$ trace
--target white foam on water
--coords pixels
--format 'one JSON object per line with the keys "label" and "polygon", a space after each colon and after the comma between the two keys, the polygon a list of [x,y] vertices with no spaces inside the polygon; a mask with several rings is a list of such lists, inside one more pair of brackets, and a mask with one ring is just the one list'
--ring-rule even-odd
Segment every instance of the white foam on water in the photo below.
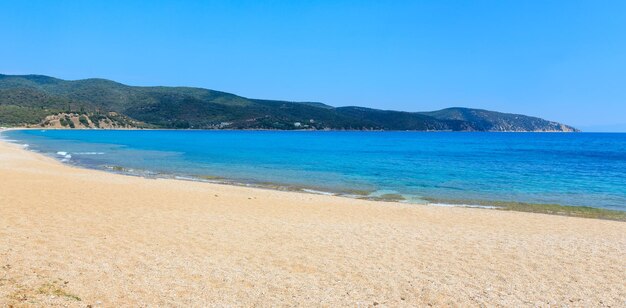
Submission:
{"label": "white foam on water", "polygon": [[[351,194],[340,194],[338,195],[344,197],[348,198],[352,198],[356,199],[365,197],[363,195]],[[336,195],[334,194],[328,193],[330,194],[328,195]]]}
{"label": "white foam on water", "polygon": [[301,189],[302,191],[314,194],[327,195],[331,196],[336,194],[334,194],[334,193],[322,191],[310,189]]}
{"label": "white foam on water", "polygon": [[475,208],[493,209],[497,209],[502,207],[494,206],[483,205],[463,204],[458,204],[440,203],[428,203],[428,205],[438,206],[445,207],[456,207]]}
{"label": "white foam on water", "polygon": [[106,153],[102,152],[77,152],[72,154],[76,155],[103,155]]}
{"label": "white foam on water", "polygon": [[61,162],[65,162],[69,161],[72,157],[72,155],[67,152],[63,151],[58,151],[56,154],[63,157],[63,159],[61,159]]}

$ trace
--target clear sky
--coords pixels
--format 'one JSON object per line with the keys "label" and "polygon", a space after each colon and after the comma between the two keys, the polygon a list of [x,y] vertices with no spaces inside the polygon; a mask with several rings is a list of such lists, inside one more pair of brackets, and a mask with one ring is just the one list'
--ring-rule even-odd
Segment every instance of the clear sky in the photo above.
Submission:
{"label": "clear sky", "polygon": [[463,106],[534,115],[592,130],[626,130],[626,1],[595,0],[589,1],[441,1],[338,1],[0,1],[0,74],[44,74],[65,79],[106,78],[132,85],[179,85],[203,87],[255,98],[318,101],[336,106],[355,105],[394,110],[423,111],[453,106]]}

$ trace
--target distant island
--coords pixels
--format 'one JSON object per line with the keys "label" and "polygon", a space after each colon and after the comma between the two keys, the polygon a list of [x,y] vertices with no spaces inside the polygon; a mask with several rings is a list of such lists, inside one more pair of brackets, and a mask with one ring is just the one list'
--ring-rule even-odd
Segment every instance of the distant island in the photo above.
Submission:
{"label": "distant island", "polygon": [[398,130],[425,131],[574,132],[579,130],[567,125],[534,117],[483,110],[457,107],[428,112],[409,112],[382,110],[354,106],[346,107],[335,107],[315,102],[296,102],[245,98],[233,94],[201,88],[183,87],[146,87],[130,86],[104,79],[88,79],[71,81],[40,75],[0,75],[0,126],[75,128],[159,128],[182,129],[259,129],[292,130]]}

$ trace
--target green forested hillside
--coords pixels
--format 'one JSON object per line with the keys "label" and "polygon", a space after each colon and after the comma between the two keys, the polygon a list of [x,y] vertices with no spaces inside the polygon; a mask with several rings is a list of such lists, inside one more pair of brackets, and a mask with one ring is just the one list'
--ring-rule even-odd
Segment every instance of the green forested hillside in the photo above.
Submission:
{"label": "green forested hillside", "polygon": [[571,127],[537,118],[475,109],[452,108],[431,112],[406,112],[381,110],[359,107],[334,107],[315,102],[297,102],[251,99],[228,93],[200,88],[180,87],[135,87],[103,79],[91,79],[68,81],[42,75],[0,75],[0,125],[9,126],[37,125],[46,126],[56,122],[50,120],[52,115],[57,120],[69,115],[78,118],[82,115],[89,118],[100,117],[113,127],[133,127],[219,129],[310,129],[395,130],[507,131],[574,131]]}

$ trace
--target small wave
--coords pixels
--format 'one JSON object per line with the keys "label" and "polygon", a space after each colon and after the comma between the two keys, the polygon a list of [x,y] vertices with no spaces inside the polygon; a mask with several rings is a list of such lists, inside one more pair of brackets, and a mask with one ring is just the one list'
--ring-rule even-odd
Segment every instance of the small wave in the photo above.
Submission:
{"label": "small wave", "polygon": [[460,204],[440,203],[428,203],[428,205],[446,207],[456,207],[475,208],[493,209],[497,209],[502,207],[494,206],[482,205],[464,204]]}
{"label": "small wave", "polygon": [[301,189],[301,191],[311,193],[313,194],[328,195],[330,196],[335,195],[334,193],[322,191],[310,189]]}
{"label": "small wave", "polygon": [[77,152],[72,154],[76,155],[103,155],[106,153],[102,152]]}
{"label": "small wave", "polygon": [[63,151],[58,151],[56,154],[63,157],[63,159],[61,159],[61,162],[65,162],[69,161],[72,157],[72,155],[67,152]]}

